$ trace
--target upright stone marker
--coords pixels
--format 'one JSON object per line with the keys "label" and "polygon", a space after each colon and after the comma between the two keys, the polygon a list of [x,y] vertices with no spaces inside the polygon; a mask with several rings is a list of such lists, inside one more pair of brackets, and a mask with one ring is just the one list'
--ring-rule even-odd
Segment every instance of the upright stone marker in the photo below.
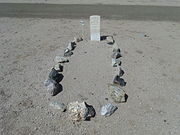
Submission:
{"label": "upright stone marker", "polygon": [[91,37],[90,35],[91,41],[100,41],[100,16],[96,15],[92,15],[94,16],[90,16],[90,31]]}

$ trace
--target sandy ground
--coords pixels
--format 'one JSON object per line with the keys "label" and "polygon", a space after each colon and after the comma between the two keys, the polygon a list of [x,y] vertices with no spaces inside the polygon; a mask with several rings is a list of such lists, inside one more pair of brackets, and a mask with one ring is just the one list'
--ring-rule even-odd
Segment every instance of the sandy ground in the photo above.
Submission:
{"label": "sandy ground", "polygon": [[[67,43],[73,39],[73,37],[80,34],[79,20],[63,19],[34,19],[28,18],[24,19],[8,18],[0,18],[0,135],[40,135],[44,134],[53,135],[111,135],[109,134],[117,135],[121,134],[126,135],[177,135],[180,131],[180,71],[180,47],[179,43],[180,31],[180,23],[173,22],[133,21],[111,20],[102,20],[101,35],[113,35],[122,51],[122,67],[125,72],[123,77],[128,84],[124,87],[129,97],[126,103],[120,104],[115,104],[108,95],[108,91],[107,84],[112,82],[113,78],[117,73],[117,69],[111,66],[111,61],[112,47],[107,45],[105,41],[98,42],[89,42],[89,25],[88,20],[85,20],[85,35],[86,39],[78,44],[74,51],[69,63],[65,64],[63,73],[64,77],[61,83],[63,87],[63,91],[54,97],[50,96],[43,85],[44,80],[46,79],[51,68],[55,64],[53,60],[56,55],[62,55]],[[89,104],[93,105],[98,115],[90,121],[85,121],[73,124],[68,118],[68,113],[59,112],[49,107],[49,102],[57,100],[66,104],[73,101],[85,101]],[[100,107],[107,103],[112,103],[118,106],[118,110],[111,116],[106,118],[100,115]]]}
{"label": "sandy ground", "polygon": [[0,0],[0,3],[45,3],[62,4],[106,4],[123,5],[146,5],[163,6],[180,6],[180,0]]}

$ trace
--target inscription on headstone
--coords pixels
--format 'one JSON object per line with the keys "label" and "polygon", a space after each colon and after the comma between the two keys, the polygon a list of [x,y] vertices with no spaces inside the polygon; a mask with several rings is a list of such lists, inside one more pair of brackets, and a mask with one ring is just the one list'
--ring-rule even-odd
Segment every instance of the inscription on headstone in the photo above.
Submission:
{"label": "inscription on headstone", "polygon": [[94,16],[90,16],[90,35],[91,41],[100,41],[100,16],[96,15],[92,15]]}

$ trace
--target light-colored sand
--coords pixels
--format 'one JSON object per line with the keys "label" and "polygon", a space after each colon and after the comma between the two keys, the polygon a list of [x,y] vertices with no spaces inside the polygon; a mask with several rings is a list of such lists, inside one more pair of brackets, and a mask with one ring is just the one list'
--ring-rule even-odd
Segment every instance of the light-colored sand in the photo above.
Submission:
{"label": "light-colored sand", "polygon": [[180,6],[180,0],[127,0],[129,1],[125,0],[0,0],[0,3],[43,3],[60,4],[104,4],[121,5],[147,5],[164,6]]}
{"label": "light-colored sand", "polygon": [[[79,134],[88,135],[111,135],[109,134],[118,135],[142,135],[146,134],[151,135],[177,135],[180,131],[180,90],[180,60],[180,42],[179,38],[180,34],[180,23],[170,22],[156,22],[104,20],[102,18],[102,28],[101,35],[113,35],[122,50],[122,67],[125,72],[123,77],[127,83],[124,88],[129,96],[127,103],[119,104],[115,104],[108,95],[107,83],[111,83],[117,72],[116,68],[111,67],[111,57],[112,48],[103,41],[99,43],[88,41],[89,26],[88,20],[85,20],[86,31],[86,40],[78,44],[74,51],[69,63],[65,65],[63,73],[64,77],[61,83],[63,87],[63,91],[54,97],[48,96],[42,82],[47,78],[49,72],[54,63],[53,60],[56,55],[61,55],[68,42],[72,40],[74,36],[79,35],[80,30],[79,23],[80,20],[62,19],[30,19],[0,18],[0,115],[0,135],[19,135],[26,134],[39,135],[43,134],[54,135],[81,135]],[[74,125],[68,118],[67,112],[63,113],[53,110],[48,106],[49,102],[57,100],[66,104],[74,100],[85,101],[95,107],[97,116],[89,121],[84,121]],[[113,103],[118,106],[118,110],[111,116],[107,118],[100,116],[100,107],[107,103]],[[105,98],[109,98],[108,102]]]}

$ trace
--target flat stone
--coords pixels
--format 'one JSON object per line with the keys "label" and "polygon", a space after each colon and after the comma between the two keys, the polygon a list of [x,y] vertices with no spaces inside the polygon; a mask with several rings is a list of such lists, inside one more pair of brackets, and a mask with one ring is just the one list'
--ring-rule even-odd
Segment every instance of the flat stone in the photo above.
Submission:
{"label": "flat stone", "polygon": [[102,105],[101,111],[101,115],[106,116],[110,116],[111,115],[118,109],[117,106],[113,105],[109,103],[110,104],[107,104],[103,106]]}

